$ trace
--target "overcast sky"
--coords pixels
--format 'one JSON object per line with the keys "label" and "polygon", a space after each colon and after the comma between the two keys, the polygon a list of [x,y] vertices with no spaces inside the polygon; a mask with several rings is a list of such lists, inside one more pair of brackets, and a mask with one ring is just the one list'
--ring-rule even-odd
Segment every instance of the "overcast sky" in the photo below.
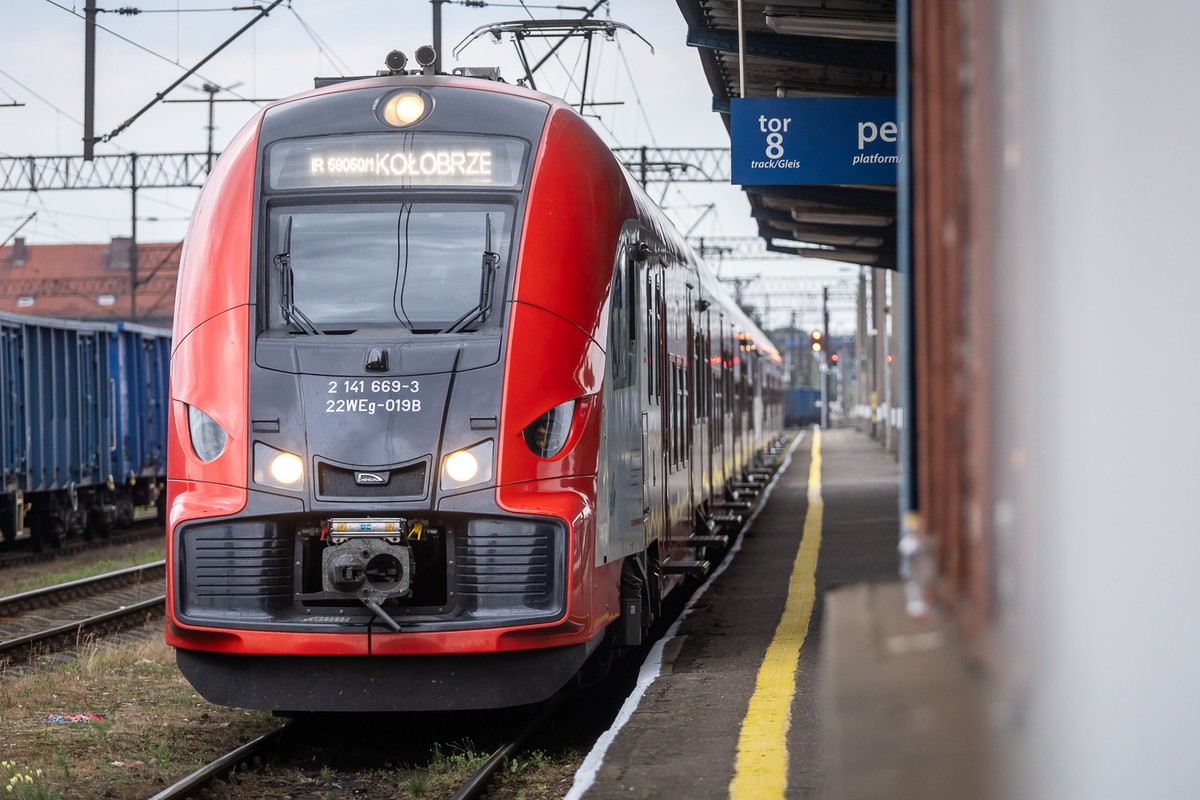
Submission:
{"label": "overcast sky", "polygon": [[[313,76],[372,75],[392,48],[409,53],[432,40],[432,5],[426,0],[286,0],[166,97],[170,100],[205,100],[204,82],[231,88],[217,98],[279,98],[311,89]],[[590,69],[588,100],[623,104],[597,107],[593,124],[611,146],[729,146],[729,137],[718,115],[711,111],[711,95],[695,49],[685,46],[686,27],[674,0],[613,0],[596,15],[629,25],[654,47],[623,31],[613,41],[595,39]],[[83,0],[0,0],[0,156],[82,154],[84,47]],[[100,30],[97,34],[95,133],[109,134],[257,14],[230,8],[253,5],[250,0],[98,0]],[[48,191],[36,194],[0,193],[0,241],[35,210],[38,216],[20,231],[31,244],[107,242],[112,236],[130,235],[129,192]],[[443,7],[443,70],[459,66],[497,66],[510,83],[523,74],[510,35],[497,44],[486,34],[455,57],[451,51],[476,27],[503,20],[580,16],[578,11],[555,10],[548,2],[503,0],[479,8],[448,1]],[[663,196],[661,185],[650,188],[682,231],[699,235],[757,235],[745,197],[737,187],[678,183]],[[112,141],[97,145],[96,153],[204,152],[208,144],[206,103],[158,103]],[[183,236],[196,189],[139,191],[139,241],[176,241]],[[572,40],[535,75],[539,89],[577,103],[583,72],[583,40]],[[216,103],[214,147],[218,152],[256,110],[254,102]],[[721,274],[796,274],[796,262],[728,263]],[[856,268],[805,260],[802,274],[820,278],[856,275]],[[542,40],[527,40],[530,57],[538,60],[549,49]],[[116,13],[127,6],[143,10],[135,16]]]}

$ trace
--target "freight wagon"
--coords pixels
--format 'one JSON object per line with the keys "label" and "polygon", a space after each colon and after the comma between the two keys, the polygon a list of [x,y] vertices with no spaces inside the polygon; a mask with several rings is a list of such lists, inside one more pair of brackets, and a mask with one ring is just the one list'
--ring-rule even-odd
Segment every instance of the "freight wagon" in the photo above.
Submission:
{"label": "freight wagon", "polygon": [[165,478],[165,447],[170,331],[131,324],[73,322],[0,313],[0,476],[0,531],[5,541],[14,541],[27,530],[38,548],[58,547],[69,535],[107,536],[114,527],[127,527],[133,520],[135,506],[158,503]]}
{"label": "freight wagon", "polygon": [[809,387],[795,387],[786,390],[785,399],[784,423],[786,427],[797,428],[820,423],[821,413],[820,414],[821,393],[819,388]]}

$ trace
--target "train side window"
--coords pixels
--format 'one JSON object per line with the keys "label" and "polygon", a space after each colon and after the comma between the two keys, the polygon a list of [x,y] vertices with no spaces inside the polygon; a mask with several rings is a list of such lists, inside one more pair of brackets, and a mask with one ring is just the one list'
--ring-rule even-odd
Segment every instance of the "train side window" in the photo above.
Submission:
{"label": "train side window", "polygon": [[647,273],[646,312],[647,372],[647,395],[652,405],[655,401],[656,395],[657,355],[658,343],[658,329],[656,321],[656,315],[657,309],[654,301],[653,278],[651,274]]}
{"label": "train side window", "polygon": [[672,359],[668,366],[667,402],[668,406],[666,417],[668,429],[666,438],[668,454],[668,461],[671,471],[674,472],[677,466],[677,444],[676,439],[677,427],[675,390],[677,379],[675,363]]}
{"label": "train side window", "polygon": [[[665,301],[662,288],[661,278],[656,274],[654,281],[655,292],[656,342],[660,349],[660,354],[667,349]],[[663,376],[660,368],[656,375],[655,394],[657,402],[661,404],[663,400],[662,396],[664,388],[663,383]]]}
{"label": "train side window", "polygon": [[687,463],[691,434],[689,381],[691,373],[689,366],[686,362],[681,362],[679,366],[680,375],[679,380],[680,405],[679,416],[680,423],[679,430],[679,460],[681,465]]}
{"label": "train side window", "polygon": [[627,253],[622,266],[626,274],[626,283],[628,295],[625,299],[628,312],[628,341],[627,350],[636,357],[636,326],[638,302],[636,277],[637,273],[636,259],[633,253]]}

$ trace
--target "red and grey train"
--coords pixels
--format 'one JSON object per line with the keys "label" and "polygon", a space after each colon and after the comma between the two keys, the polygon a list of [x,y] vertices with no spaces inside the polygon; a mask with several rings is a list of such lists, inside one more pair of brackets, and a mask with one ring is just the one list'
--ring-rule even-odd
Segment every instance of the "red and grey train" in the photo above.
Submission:
{"label": "red and grey train", "polygon": [[782,364],[777,352],[578,114],[558,99],[487,78],[401,73],[331,83],[265,108],[239,133],[220,159],[198,201],[181,260],[174,324],[168,469],[168,639],[188,680],[211,702],[280,711],[419,710],[497,707],[541,701],[565,685],[603,645],[636,643],[665,593],[698,565],[697,549],[734,485],[782,430]]}

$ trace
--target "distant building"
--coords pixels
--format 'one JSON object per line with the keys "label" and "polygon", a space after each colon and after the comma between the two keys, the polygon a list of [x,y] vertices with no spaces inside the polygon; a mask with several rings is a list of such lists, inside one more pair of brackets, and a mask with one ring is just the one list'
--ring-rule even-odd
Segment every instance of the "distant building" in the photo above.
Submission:
{"label": "distant building", "polygon": [[9,245],[0,249],[0,311],[44,317],[106,321],[131,320],[150,325],[167,326],[171,323],[181,243],[137,243],[137,263],[136,314],[131,276],[133,256],[131,238],[115,237],[107,244],[61,244],[31,245],[19,236]]}

